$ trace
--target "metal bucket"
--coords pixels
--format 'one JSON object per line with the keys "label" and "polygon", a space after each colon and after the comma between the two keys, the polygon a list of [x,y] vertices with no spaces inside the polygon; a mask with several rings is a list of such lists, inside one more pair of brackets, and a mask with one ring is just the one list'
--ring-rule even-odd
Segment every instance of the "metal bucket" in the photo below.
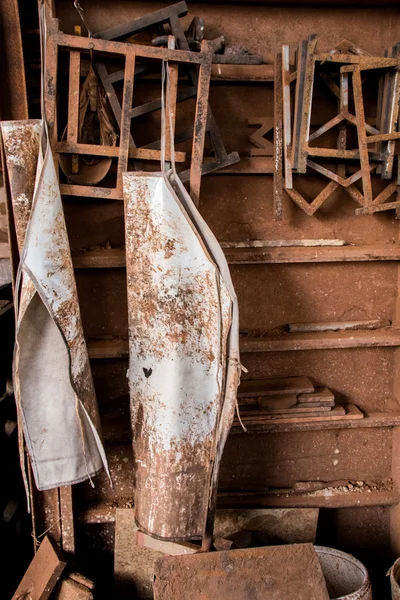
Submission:
{"label": "metal bucket", "polygon": [[329,547],[314,546],[318,556],[325,579],[330,599],[335,600],[372,600],[372,592],[369,577],[367,570],[363,564],[351,555]]}
{"label": "metal bucket", "polygon": [[391,592],[392,600],[400,600],[400,558],[398,558],[390,569],[388,575],[390,574]]}

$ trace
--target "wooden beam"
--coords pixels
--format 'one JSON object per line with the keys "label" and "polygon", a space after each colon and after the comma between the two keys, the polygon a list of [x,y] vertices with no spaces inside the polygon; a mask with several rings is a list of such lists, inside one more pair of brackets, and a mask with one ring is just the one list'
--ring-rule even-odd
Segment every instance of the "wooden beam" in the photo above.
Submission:
{"label": "wooden beam", "polygon": [[[393,328],[371,331],[366,330],[354,331],[293,334],[288,334],[280,336],[256,337],[241,337],[240,342],[240,352],[246,353],[317,350],[355,348],[382,347],[393,347],[400,346],[400,329]],[[128,341],[118,338],[110,340],[88,340],[88,351],[90,359],[122,358],[128,356]]]}
{"label": "wooden beam", "polygon": [[[349,262],[400,261],[400,243],[380,243],[363,246],[345,246],[273,247],[241,248],[224,248],[224,252],[229,264],[235,265],[258,264],[320,263]],[[89,251],[73,256],[73,264],[76,269],[95,268],[124,268],[126,263],[124,249],[113,249],[109,250]],[[2,247],[0,243],[0,256],[8,257],[8,245],[4,244],[3,256]],[[69,186],[77,188],[85,186]]]}
{"label": "wooden beam", "polygon": [[240,343],[240,352],[245,353],[287,351],[321,350],[328,349],[363,348],[372,347],[393,347],[400,346],[400,329],[390,328],[372,331],[364,330],[354,331],[290,334],[280,336],[266,337],[241,338]]}

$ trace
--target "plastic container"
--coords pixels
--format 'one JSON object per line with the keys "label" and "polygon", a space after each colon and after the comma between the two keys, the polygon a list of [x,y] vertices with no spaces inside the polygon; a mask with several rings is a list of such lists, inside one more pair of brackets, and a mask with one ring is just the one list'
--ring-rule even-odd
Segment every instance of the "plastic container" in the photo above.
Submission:
{"label": "plastic container", "polygon": [[367,570],[361,562],[351,555],[341,551],[326,547],[314,546],[317,553],[326,582],[330,599],[335,600],[372,600],[372,593],[371,586]]}

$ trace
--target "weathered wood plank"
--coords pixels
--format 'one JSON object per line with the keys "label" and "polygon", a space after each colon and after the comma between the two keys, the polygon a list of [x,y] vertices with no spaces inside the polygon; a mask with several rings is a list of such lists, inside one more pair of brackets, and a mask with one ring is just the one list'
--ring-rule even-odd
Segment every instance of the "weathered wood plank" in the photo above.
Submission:
{"label": "weathered wood plank", "polygon": [[305,377],[288,377],[286,378],[271,378],[255,380],[246,380],[241,382],[238,392],[238,398],[265,396],[273,396],[282,395],[286,396],[289,394],[294,395],[302,393],[310,393],[314,391],[314,387],[311,381]]}
{"label": "weathered wood plank", "polygon": [[50,596],[60,576],[67,563],[61,559],[56,548],[46,535],[11,600],[17,600],[28,597],[32,600],[47,600]]}

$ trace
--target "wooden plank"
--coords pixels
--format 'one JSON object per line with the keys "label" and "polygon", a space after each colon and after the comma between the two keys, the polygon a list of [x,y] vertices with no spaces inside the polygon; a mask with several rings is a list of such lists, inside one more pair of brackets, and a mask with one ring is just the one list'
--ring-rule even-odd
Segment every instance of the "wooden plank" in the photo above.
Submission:
{"label": "wooden plank", "polygon": [[[316,350],[354,348],[383,347],[393,347],[400,346],[400,329],[389,328],[384,330],[372,331],[354,331],[338,333],[334,332],[303,334],[289,334],[285,336],[246,338],[240,338],[240,349],[242,353]],[[128,356],[128,341],[121,339],[113,340],[88,340],[89,357],[93,359],[120,358]]]}
{"label": "wooden plank", "polygon": [[100,39],[85,37],[80,37],[59,32],[49,35],[49,40],[54,44],[64,48],[87,50],[85,51],[103,52],[107,54],[115,54],[119,56],[123,55],[127,56],[129,55],[148,59],[163,60],[180,63],[182,62],[191,65],[200,65],[208,63],[209,59],[205,57],[204,52],[197,52],[182,50],[173,50],[145,45],[132,44],[121,42],[108,41]]}
{"label": "wooden plank", "polygon": [[[287,423],[286,419],[294,420],[301,419],[306,419],[319,420],[327,418],[332,418],[337,419],[345,416],[346,412],[342,405],[337,405],[332,409],[328,405],[327,407],[315,408],[312,406],[297,406],[287,409],[262,411],[258,410],[254,411],[243,411],[241,414],[241,420],[245,425],[250,424],[264,423],[270,421]],[[356,418],[350,411],[351,418]]]}
{"label": "wooden plank", "polygon": [[179,2],[130,21],[124,21],[122,25],[117,25],[102,31],[94,34],[94,38],[100,38],[106,40],[115,40],[134,33],[139,33],[153,26],[169,22],[173,14],[177,16],[186,16],[188,9],[185,1]]}
{"label": "wooden plank", "polygon": [[[260,396],[256,397],[253,401],[248,398],[244,406],[250,401],[254,404],[256,402],[259,410],[268,410],[272,411],[281,410],[285,410],[294,407],[297,403],[297,398],[296,394],[281,394],[283,395]],[[243,404],[239,407],[243,410]]]}
{"label": "wooden plank", "polygon": [[305,377],[288,377],[286,378],[272,378],[242,381],[238,389],[238,398],[265,396],[272,396],[293,394],[308,393],[314,392],[314,387],[311,381]]}
{"label": "wooden plank", "polygon": [[109,249],[111,250],[88,251],[83,254],[76,255],[72,257],[73,263],[75,269],[90,268],[125,268],[126,264],[126,257],[125,250],[115,249]]}
{"label": "wooden plank", "polygon": [[129,353],[128,348],[128,340],[118,339],[113,340],[87,340],[87,344],[89,356],[90,359],[119,358],[127,357]]}
{"label": "wooden plank", "polygon": [[366,207],[372,203],[373,199],[372,185],[369,167],[369,160],[367,136],[365,126],[365,120],[364,103],[363,99],[361,74],[359,70],[355,70],[353,73],[353,80],[352,78],[355,110],[355,113],[357,121],[357,128],[358,144],[360,155],[361,168],[363,175],[362,179],[363,187],[363,194]]}
{"label": "wooden plank", "polygon": [[297,61],[296,70],[297,72],[295,94],[294,111],[294,118],[292,140],[292,153],[291,160],[292,168],[297,168],[299,149],[299,145],[302,114],[302,109],[304,98],[304,82],[307,53],[307,40],[302,40],[299,44],[297,54]]}
{"label": "wooden plank", "polygon": [[290,75],[289,52],[289,45],[282,45],[282,75],[283,97],[283,132],[284,138],[283,143],[284,165],[285,188],[293,189],[292,166],[290,147],[291,143],[291,110],[290,87]]}
{"label": "wooden plank", "polygon": [[206,62],[200,66],[198,81],[198,87],[196,107],[194,135],[193,137],[191,163],[189,184],[190,182],[190,194],[196,206],[199,207],[203,157],[209,105],[208,104],[211,70],[211,48],[206,42],[202,42],[202,50],[208,58],[208,62]]}
{"label": "wooden plank", "polygon": [[295,240],[277,239],[275,240],[255,240],[231,242],[220,242],[221,248],[249,248],[284,247],[310,247],[333,246],[342,246],[346,245],[345,240],[333,239],[313,239]]}
{"label": "wooden plank", "polygon": [[123,199],[122,191],[117,188],[108,188],[97,186],[74,185],[66,184],[60,184],[60,191],[62,195],[67,195],[79,197],[83,198],[87,197],[100,199],[107,200],[115,200],[122,201]]}
{"label": "wooden plank", "polygon": [[[241,510],[267,507],[286,508],[297,507],[301,508],[310,507],[320,507],[335,508],[351,506],[375,506],[397,504],[400,500],[400,493],[395,489],[388,489],[381,491],[370,490],[366,491],[346,491],[334,490],[329,493],[325,489],[316,491],[311,494],[298,491],[289,493],[289,489],[284,495],[278,493],[270,494],[264,491],[258,492],[233,492],[222,491],[218,492],[217,511],[236,508]],[[263,426],[262,433],[271,432],[287,432],[298,431],[301,427],[304,431],[323,430],[358,429],[368,427],[382,426],[379,417],[376,421],[372,416],[364,419],[345,422],[336,421],[330,422],[278,425],[271,424]],[[113,503],[103,502],[97,505],[82,507],[79,517],[80,523],[88,525],[97,525],[103,523],[115,523],[116,509]],[[393,421],[392,426],[398,426],[400,422],[400,413]],[[253,426],[249,431],[258,433]],[[241,436],[246,435],[241,428]]]}
{"label": "wooden plank", "polygon": [[297,399],[299,404],[326,403],[330,405],[334,403],[335,398],[333,393],[326,387],[317,387],[314,392],[310,393],[305,393],[299,394]]}
{"label": "wooden plank", "polygon": [[[317,263],[332,262],[357,262],[380,261],[395,261],[400,260],[400,244],[379,244],[368,246],[346,246],[341,248],[327,247],[262,247],[253,249],[243,248],[228,248],[228,244],[222,244],[228,263],[237,265],[254,264],[270,264],[303,263],[313,262]],[[116,268],[125,267],[125,250],[113,249],[105,251],[89,251],[73,256],[74,267],[78,269],[89,268]],[[78,189],[74,195],[85,196],[85,190],[80,190],[87,186],[72,186]],[[8,257],[8,247],[4,245],[4,254],[3,258]],[[106,191],[113,192],[108,188],[101,188]],[[114,193],[108,198],[115,199]],[[63,185],[61,193],[65,193]],[[91,197],[98,197],[94,193]],[[0,243],[0,254],[2,248]],[[89,188],[95,190],[98,188]]]}
{"label": "wooden plank", "polygon": [[371,331],[356,331],[290,334],[281,336],[252,338],[241,338],[240,343],[240,348],[241,352],[256,352],[306,350],[378,347],[395,347],[400,345],[400,329],[394,328],[388,328],[386,329]]}
{"label": "wooden plank", "polygon": [[[338,405],[328,412],[321,412],[321,414],[309,414],[290,416],[271,415],[253,416],[246,417],[246,412],[242,413],[241,420],[246,427],[253,425],[262,426],[272,421],[276,424],[285,424],[295,421],[299,423],[304,422],[318,422],[328,420],[333,421],[344,420],[363,419],[364,417],[363,413],[354,405],[347,404],[349,405]],[[239,421],[236,418],[232,426],[239,425]]]}
{"label": "wooden plank", "polygon": [[[55,151],[58,153],[86,155],[110,157],[119,157],[122,149],[121,146],[111,146],[84,144],[72,144],[68,142],[59,142],[55,144]],[[128,157],[140,159],[160,161],[161,155],[161,151],[156,149],[142,148],[134,148],[130,147]],[[175,162],[184,162],[186,159],[186,153],[177,151],[175,154]],[[127,121],[130,128],[130,117]]]}
{"label": "wooden plank", "polygon": [[70,51],[69,78],[68,107],[68,119],[67,138],[69,143],[78,143],[79,100],[80,98],[80,70],[81,64],[79,51]]}
{"label": "wooden plank", "polygon": [[283,184],[284,184],[283,175],[283,101],[282,78],[282,66],[283,64],[282,53],[278,53],[275,62],[274,102],[274,164],[273,187],[273,208],[274,218],[277,222],[282,220]]}
{"label": "wooden plank", "polygon": [[218,506],[237,507],[242,506],[248,508],[252,507],[299,508],[310,508],[314,507],[323,508],[345,508],[357,506],[390,506],[398,503],[400,499],[400,495],[397,490],[379,491],[370,490],[363,492],[333,492],[327,493],[327,489],[320,492],[316,491],[311,494],[286,494],[281,496],[275,495],[259,494],[255,493],[251,495],[249,494],[238,495],[228,494],[221,494]]}
{"label": "wooden plank", "polygon": [[[259,410],[257,411],[245,411],[241,413],[242,417],[251,421],[255,418],[261,417],[263,420],[269,416],[282,415],[293,416],[295,419],[297,415],[304,416],[302,415],[311,416],[322,416],[332,410],[332,406],[320,404],[320,406],[315,406],[315,404],[296,404],[287,408],[271,408],[269,397],[264,397],[259,400],[258,404]],[[341,414],[345,414],[344,408]]]}
{"label": "wooden plank", "polygon": [[390,326],[390,320],[370,319],[368,320],[350,321],[333,321],[327,322],[305,323],[292,323],[288,325],[290,333],[321,332],[324,331],[336,331],[359,330],[375,330],[384,327]]}
{"label": "wooden plank", "polygon": [[307,51],[305,64],[303,102],[301,106],[301,116],[298,141],[298,157],[296,166],[298,173],[305,173],[307,169],[307,165],[308,143],[310,127],[312,107],[312,101],[314,80],[315,60],[315,53],[317,42],[317,35],[311,34],[307,41]]}
{"label": "wooden plank", "polygon": [[211,68],[211,79],[217,81],[253,81],[274,82],[274,64],[250,65],[213,64]]}
{"label": "wooden plank", "polygon": [[[166,107],[165,140],[165,157],[166,161],[171,161],[171,142],[175,136],[175,128],[176,118],[177,102],[178,82],[179,68],[178,64],[168,64],[169,84],[169,90],[166,96]],[[172,40],[175,44],[175,39],[171,36],[168,37],[173,39]]]}
{"label": "wooden plank", "polygon": [[396,261],[400,260],[400,244],[396,243],[378,243],[364,246],[355,246],[311,248],[277,248],[246,250],[239,249],[225,250],[225,254],[229,264],[295,263],[324,262],[339,262]]}
{"label": "wooden plank", "polygon": [[59,501],[61,517],[61,543],[63,551],[68,555],[75,555],[75,524],[74,517],[73,494],[73,486],[63,486],[59,488]]}
{"label": "wooden plank", "polygon": [[18,600],[29,597],[30,600],[47,600],[50,596],[59,578],[67,563],[61,559],[56,547],[46,535],[11,600]]}

